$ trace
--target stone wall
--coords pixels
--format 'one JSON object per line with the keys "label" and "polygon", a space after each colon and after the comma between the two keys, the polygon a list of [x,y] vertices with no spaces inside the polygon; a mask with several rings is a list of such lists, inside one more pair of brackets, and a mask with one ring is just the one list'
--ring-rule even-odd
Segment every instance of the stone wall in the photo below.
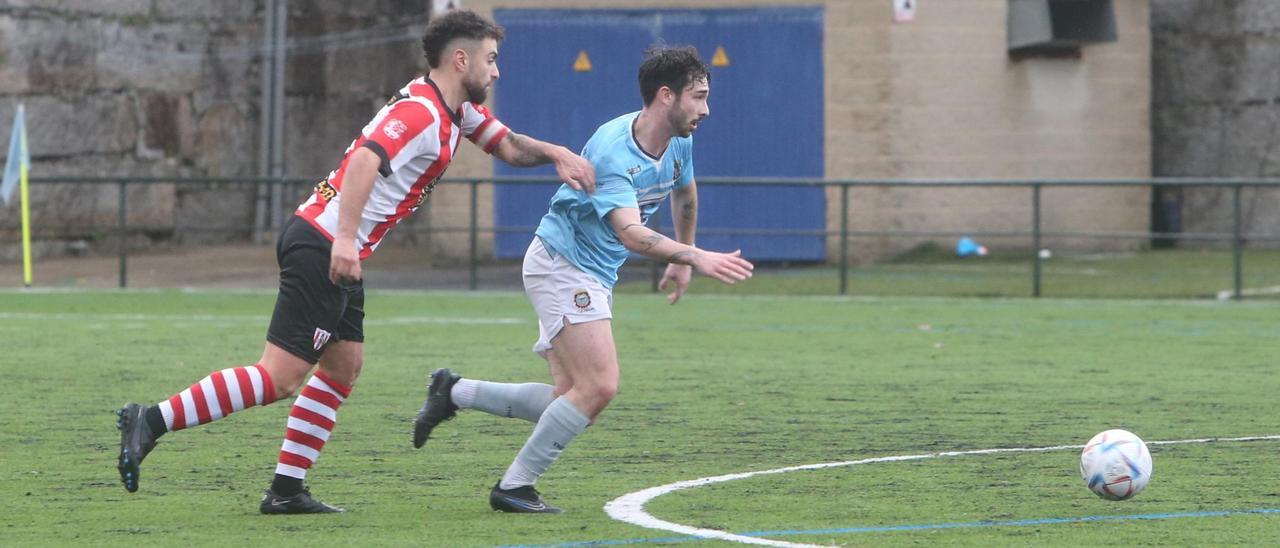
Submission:
{"label": "stone wall", "polygon": [[[18,102],[25,104],[33,174],[44,176],[254,176],[258,174],[264,1],[186,0],[9,0],[0,7],[0,120],[4,120],[4,142]],[[429,0],[382,0],[354,3],[335,0],[290,0],[286,100],[286,172],[293,176],[319,176],[333,169],[356,132],[395,89],[420,73],[420,38]],[[245,239],[254,223],[255,192],[250,185],[223,185],[215,189],[159,184],[134,186],[129,193],[129,224],[145,227],[133,244]],[[115,185],[102,186],[61,184],[32,186],[33,224],[44,251],[57,252],[69,241],[102,242],[117,217],[118,192]],[[18,223],[18,206],[0,207],[0,231],[12,235]],[[280,208],[292,209],[303,197],[291,191]]]}
{"label": "stone wall", "polygon": [[[256,32],[257,19],[251,4],[210,1],[190,2],[59,0],[53,1],[13,0],[0,7],[0,119],[5,121],[5,137],[18,102],[25,103],[33,175],[191,175],[220,171],[230,174],[251,173],[252,164],[230,170],[222,159],[250,155],[256,143],[246,138],[253,126],[248,111],[256,75],[251,55],[221,55],[225,48]],[[68,185],[36,185],[32,187],[33,223],[37,238],[50,243],[76,239],[94,242],[102,233],[93,227],[114,223],[119,195],[114,186]],[[131,223],[157,227],[157,234],[164,233],[182,207],[181,195],[170,185],[136,186],[129,194]],[[18,225],[17,204],[0,209],[0,224],[9,229]]]}
{"label": "stone wall", "polygon": [[[1159,176],[1280,177],[1280,62],[1280,2],[1269,0],[1153,0],[1151,19],[1153,42],[1153,123],[1155,171]],[[1162,203],[1157,204],[1170,219],[1168,228],[1190,233],[1229,233],[1232,228],[1232,200],[1228,190],[1192,189],[1162,191]],[[1244,190],[1243,219],[1246,233],[1280,235],[1280,190]]]}

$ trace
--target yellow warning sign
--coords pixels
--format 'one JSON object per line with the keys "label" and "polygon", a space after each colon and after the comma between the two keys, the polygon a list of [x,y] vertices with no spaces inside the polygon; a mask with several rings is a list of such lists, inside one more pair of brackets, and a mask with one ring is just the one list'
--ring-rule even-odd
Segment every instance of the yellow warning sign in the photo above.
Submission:
{"label": "yellow warning sign", "polygon": [[584,49],[580,51],[573,65],[573,70],[580,72],[588,72],[592,70],[592,65],[587,53]]}
{"label": "yellow warning sign", "polygon": [[730,60],[723,46],[722,45],[718,45],[711,59],[711,65],[714,67],[726,67],[730,65]]}

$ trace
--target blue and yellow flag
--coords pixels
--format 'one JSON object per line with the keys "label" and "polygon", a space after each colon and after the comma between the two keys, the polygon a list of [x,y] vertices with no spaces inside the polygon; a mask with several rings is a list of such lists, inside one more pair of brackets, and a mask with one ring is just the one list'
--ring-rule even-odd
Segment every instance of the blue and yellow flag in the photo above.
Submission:
{"label": "blue and yellow flag", "polygon": [[24,118],[24,105],[19,105],[14,120],[3,177],[0,181],[0,194],[6,205],[10,202],[12,192],[18,185],[28,168],[30,160],[26,137]]}

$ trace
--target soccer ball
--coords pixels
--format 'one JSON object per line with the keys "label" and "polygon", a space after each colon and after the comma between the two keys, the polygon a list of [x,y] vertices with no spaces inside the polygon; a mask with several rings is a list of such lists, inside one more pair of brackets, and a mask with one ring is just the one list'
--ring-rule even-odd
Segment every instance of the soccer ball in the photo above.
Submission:
{"label": "soccer ball", "polygon": [[1137,436],[1130,432],[1119,429],[1112,429],[1100,433],[1091,438],[1083,448],[1080,461],[1080,472],[1088,488],[1101,497],[1108,500],[1123,500],[1131,498],[1143,490],[1148,483],[1152,473],[1152,460],[1146,444]]}

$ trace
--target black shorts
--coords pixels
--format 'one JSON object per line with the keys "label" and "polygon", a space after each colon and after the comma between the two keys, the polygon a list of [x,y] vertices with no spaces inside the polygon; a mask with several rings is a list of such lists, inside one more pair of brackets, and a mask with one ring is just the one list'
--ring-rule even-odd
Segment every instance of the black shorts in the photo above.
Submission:
{"label": "black shorts", "polygon": [[278,296],[266,340],[313,364],[317,363],[327,344],[333,341],[363,342],[364,293],[362,281],[336,285],[329,280],[329,268],[332,243],[306,220],[294,215],[286,222],[277,242],[277,257],[280,270],[280,283]]}

